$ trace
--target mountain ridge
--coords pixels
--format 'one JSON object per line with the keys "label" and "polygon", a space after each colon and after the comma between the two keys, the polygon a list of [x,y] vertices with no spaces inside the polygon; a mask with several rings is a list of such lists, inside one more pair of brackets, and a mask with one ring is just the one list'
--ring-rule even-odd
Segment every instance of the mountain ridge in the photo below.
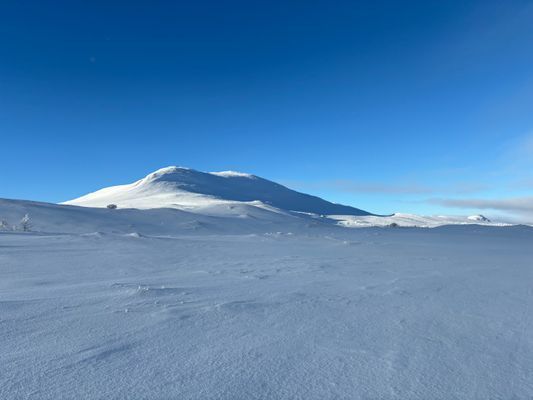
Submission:
{"label": "mountain ridge", "polygon": [[67,201],[62,204],[90,207],[105,207],[109,204],[114,204],[122,208],[137,208],[141,209],[164,208],[172,208],[201,211],[202,209],[216,205],[227,205],[231,203],[245,203],[260,207],[271,207],[288,212],[297,212],[324,215],[340,215],[369,216],[374,214],[354,207],[330,202],[319,197],[299,192],[267,179],[251,174],[234,171],[204,172],[184,167],[170,166],[153,172],[130,184],[107,187],[72,200]]}

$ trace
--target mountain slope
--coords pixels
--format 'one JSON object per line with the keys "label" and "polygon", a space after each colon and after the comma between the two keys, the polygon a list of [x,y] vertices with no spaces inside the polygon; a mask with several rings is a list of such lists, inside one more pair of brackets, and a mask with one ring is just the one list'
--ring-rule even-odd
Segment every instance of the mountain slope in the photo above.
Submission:
{"label": "mountain slope", "polygon": [[109,187],[67,202],[63,204],[91,207],[104,207],[110,204],[115,204],[120,208],[137,208],[141,209],[162,208],[174,208],[202,212],[212,212],[217,213],[217,207],[221,205],[229,205],[233,203],[246,203],[257,207],[271,209],[278,209],[282,212],[288,212],[292,211],[325,215],[372,215],[371,213],[352,207],[329,202],[320,198],[295,191],[274,182],[253,175],[230,171],[208,173],[180,167],[167,167],[150,174],[144,178],[131,184]]}

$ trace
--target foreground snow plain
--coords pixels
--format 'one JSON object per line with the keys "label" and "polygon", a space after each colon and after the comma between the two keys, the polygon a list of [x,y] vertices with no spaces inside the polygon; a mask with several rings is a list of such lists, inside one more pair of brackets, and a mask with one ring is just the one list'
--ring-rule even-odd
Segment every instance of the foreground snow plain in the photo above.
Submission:
{"label": "foreground snow plain", "polygon": [[215,216],[201,217],[174,210],[111,210],[48,205],[40,203],[2,201],[0,205],[3,214],[13,218],[31,211],[34,232],[0,232],[0,399],[496,399],[527,399],[533,397],[533,229],[529,227],[449,226],[437,228],[370,228],[354,229],[288,216],[262,218],[261,209],[222,221]]}

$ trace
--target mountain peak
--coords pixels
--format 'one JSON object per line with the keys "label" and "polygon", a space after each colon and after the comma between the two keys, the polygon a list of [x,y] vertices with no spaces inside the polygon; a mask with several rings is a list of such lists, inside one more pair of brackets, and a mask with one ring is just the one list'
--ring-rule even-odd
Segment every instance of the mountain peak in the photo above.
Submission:
{"label": "mountain peak", "polygon": [[184,171],[191,171],[192,169],[187,167],[177,166],[170,166],[162,168],[161,168],[155,171],[148,175],[162,174],[175,173],[175,172]]}
{"label": "mountain peak", "polygon": [[229,178],[237,177],[253,179],[257,179],[257,176],[251,174],[235,171],[228,170],[228,171],[213,172],[209,172],[210,174],[222,177]]}
{"label": "mountain peak", "polygon": [[93,207],[105,207],[109,204],[114,204],[121,208],[173,208],[193,210],[201,213],[206,207],[211,208],[218,205],[226,206],[230,203],[245,203],[249,205],[262,207],[266,206],[276,208],[283,211],[292,211],[324,215],[371,215],[368,212],[352,207],[329,202],[318,197],[298,192],[276,183],[254,175],[235,171],[209,172],[203,172],[183,167],[169,166],[148,174],[145,178],[131,184],[109,187],[64,203],[66,204]]}
{"label": "mountain peak", "polygon": [[148,181],[155,180],[166,175],[178,174],[183,173],[198,172],[189,168],[178,166],[169,166],[167,167],[161,168],[147,175],[143,180]]}
{"label": "mountain peak", "polygon": [[159,181],[187,181],[193,178],[201,180],[202,179],[209,179],[209,175],[210,175],[222,178],[239,178],[258,179],[257,176],[250,174],[241,172],[228,170],[229,171],[211,172],[204,172],[185,167],[177,166],[169,166],[157,170],[147,175],[142,181],[148,182]]}

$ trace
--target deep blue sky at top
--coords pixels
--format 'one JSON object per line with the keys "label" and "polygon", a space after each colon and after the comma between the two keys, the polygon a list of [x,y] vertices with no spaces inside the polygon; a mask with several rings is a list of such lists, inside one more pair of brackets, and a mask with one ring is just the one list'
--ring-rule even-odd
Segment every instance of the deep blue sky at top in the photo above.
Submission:
{"label": "deep blue sky at top", "polygon": [[44,1],[0,1],[0,197],[63,201],[105,186],[130,182],[162,166],[181,165],[203,170],[241,170],[286,183],[291,187],[374,211],[444,212],[445,199],[526,196],[532,189],[528,157],[533,155],[533,2],[396,1]]}

